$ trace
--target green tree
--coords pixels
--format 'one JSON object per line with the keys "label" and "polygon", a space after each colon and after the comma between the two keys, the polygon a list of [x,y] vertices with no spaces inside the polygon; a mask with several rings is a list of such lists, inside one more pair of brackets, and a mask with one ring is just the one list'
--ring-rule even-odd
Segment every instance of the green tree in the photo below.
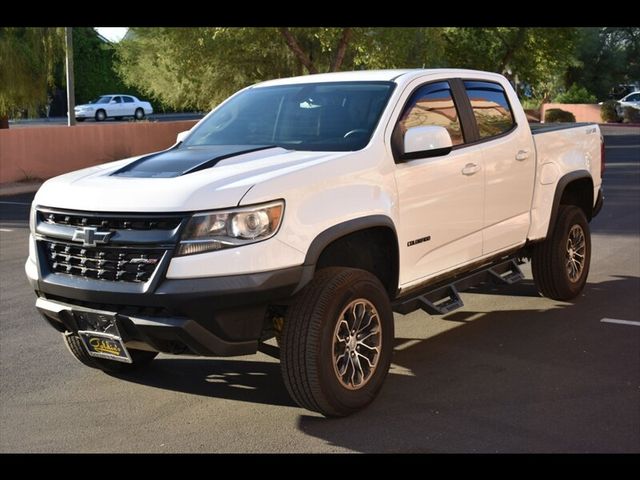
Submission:
{"label": "green tree", "polygon": [[96,97],[108,93],[126,93],[137,95],[138,91],[125,85],[114,69],[115,50],[112,44],[106,43],[101,39],[92,27],[73,27],[74,58],[75,94],[76,104],[83,104]]}
{"label": "green tree", "polygon": [[527,27],[505,28],[292,28],[134,28],[130,39],[122,42],[117,46],[119,60],[118,71],[129,85],[133,85],[176,108],[193,108],[207,110],[238,89],[265,79],[332,71],[386,68],[411,68],[450,67],[471,68],[502,73],[541,100],[547,100],[556,94],[561,85],[567,66],[576,64],[574,54],[577,32],[574,28],[535,28]]}
{"label": "green tree", "polygon": [[605,100],[612,88],[619,84],[623,84],[640,80],[640,28],[589,27],[579,29],[579,37],[576,55],[578,60],[577,64],[569,67],[565,75],[565,81],[567,85],[576,84],[586,87],[589,91],[594,93],[599,100]]}
{"label": "green tree", "polygon": [[57,62],[63,57],[64,49],[64,28],[31,28],[3,27],[0,31],[0,128],[8,128],[8,117],[26,112],[33,116],[37,109],[47,104],[47,94],[49,86],[53,85],[55,68]]}
{"label": "green tree", "polygon": [[359,69],[416,68],[435,68],[447,66],[447,62],[445,54],[446,42],[443,34],[445,29],[437,27],[417,28],[400,28],[388,27],[386,28],[366,28],[356,29],[357,36],[352,46],[353,52],[353,64],[348,68]]}
{"label": "green tree", "polygon": [[526,87],[540,102],[548,101],[562,85],[562,77],[568,66],[577,64],[574,53],[578,36],[577,29],[573,28],[494,27],[489,28],[466,27],[462,28],[449,28],[445,30],[446,47],[445,54],[449,66],[499,72],[521,87]]}
{"label": "green tree", "polygon": [[382,68],[439,66],[443,64],[444,41],[439,28],[133,28],[129,39],[122,41],[117,47],[119,62],[118,71],[127,84],[135,86],[154,98],[162,100],[174,108],[207,110],[240,88],[267,79],[312,73],[369,68]]}
{"label": "green tree", "polygon": [[289,54],[276,30],[268,28],[132,28],[130,38],[121,41],[116,47],[118,59],[117,70],[127,84],[137,87],[146,94],[176,109],[188,109],[207,110],[238,89],[263,79],[291,75],[298,70],[295,62]]}
{"label": "green tree", "polygon": [[442,36],[443,28],[407,28],[387,27],[381,28],[281,28],[277,29],[291,52],[308,73],[333,72],[343,70],[391,68],[419,68],[440,66],[444,64],[444,40]]}
{"label": "green tree", "polygon": [[581,103],[586,104],[591,104],[596,102],[596,97],[591,93],[584,87],[581,87],[576,84],[572,84],[570,88],[566,91],[556,96],[553,100],[555,103],[559,103],[572,104],[570,103],[579,104]]}

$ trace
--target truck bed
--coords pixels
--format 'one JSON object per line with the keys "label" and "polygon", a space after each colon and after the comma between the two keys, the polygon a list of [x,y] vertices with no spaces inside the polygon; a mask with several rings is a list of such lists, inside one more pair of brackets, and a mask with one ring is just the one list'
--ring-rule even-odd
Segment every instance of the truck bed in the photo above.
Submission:
{"label": "truck bed", "polygon": [[595,125],[595,123],[581,122],[577,123],[531,123],[530,128],[533,135],[555,131],[576,128],[585,126],[590,125]]}
{"label": "truck bed", "polygon": [[596,123],[555,123],[553,124],[531,125],[536,153],[536,178],[531,220],[531,227],[528,236],[530,240],[542,239],[546,236],[557,182],[564,176],[572,172],[581,171],[587,171],[593,179],[593,199],[597,198],[597,194],[601,184],[601,139],[599,127]]}

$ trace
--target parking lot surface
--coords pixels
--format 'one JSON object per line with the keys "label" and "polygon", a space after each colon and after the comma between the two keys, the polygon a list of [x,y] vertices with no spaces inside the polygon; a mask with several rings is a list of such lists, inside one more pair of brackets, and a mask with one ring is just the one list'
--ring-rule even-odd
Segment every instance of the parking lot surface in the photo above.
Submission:
{"label": "parking lot surface", "polygon": [[582,295],[569,304],[539,297],[526,264],[524,282],[505,288],[482,287],[462,294],[465,307],[440,318],[420,312],[396,317],[396,346],[391,372],[378,399],[367,410],[346,419],[327,419],[293,405],[282,382],[277,361],[262,354],[245,357],[217,359],[160,355],[147,370],[120,379],[82,366],[67,351],[59,335],[42,320],[34,307],[35,298],[22,269],[28,252],[28,209],[33,193],[0,198],[0,452],[640,452],[640,128],[606,128],[607,162],[604,209],[592,223],[593,255],[588,283]]}

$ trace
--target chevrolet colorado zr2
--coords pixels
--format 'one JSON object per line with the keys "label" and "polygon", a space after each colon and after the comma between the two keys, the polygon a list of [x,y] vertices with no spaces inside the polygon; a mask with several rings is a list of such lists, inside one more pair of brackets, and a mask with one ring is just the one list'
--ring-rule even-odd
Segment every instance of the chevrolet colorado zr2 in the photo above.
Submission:
{"label": "chevrolet colorado zr2", "polygon": [[253,354],[258,350],[280,357],[285,386],[297,404],[328,416],[345,416],[370,404],[381,388],[390,366],[394,339],[394,313],[405,314],[418,309],[441,315],[463,305],[458,292],[480,282],[514,283],[523,277],[518,265],[529,260],[540,294],[563,301],[578,296],[588,278],[591,250],[589,223],[602,207],[603,139],[596,124],[529,125],[515,92],[503,75],[451,68],[330,73],[269,81],[245,88],[219,105],[167,150],[87,168],[50,179],[40,189],[32,202],[30,248],[25,270],[37,297],[36,307],[51,326],[60,332],[73,356],[89,367],[121,373],[146,366],[159,352],[217,357]]}

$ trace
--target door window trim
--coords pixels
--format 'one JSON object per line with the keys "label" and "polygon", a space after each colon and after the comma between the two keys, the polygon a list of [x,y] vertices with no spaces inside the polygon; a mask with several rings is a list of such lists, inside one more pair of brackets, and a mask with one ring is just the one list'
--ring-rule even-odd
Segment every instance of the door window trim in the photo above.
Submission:
{"label": "door window trim", "polygon": [[465,122],[463,122],[463,116],[461,112],[461,108],[457,100],[453,87],[451,78],[441,78],[428,81],[420,84],[413,88],[409,94],[403,105],[391,131],[389,143],[395,164],[406,163],[415,160],[428,157],[417,157],[414,159],[402,159],[398,147],[394,141],[394,134],[415,93],[419,90],[429,85],[439,83],[447,83],[451,92],[451,96],[461,127],[463,139],[463,143],[452,146],[452,150],[462,147],[467,146],[467,131],[471,135],[470,126],[465,126]]}
{"label": "door window trim", "polygon": [[[414,94],[420,89],[430,84],[447,82],[449,85],[453,102],[456,109],[461,126],[463,137],[463,143],[452,146],[452,151],[456,151],[464,148],[471,147],[484,143],[501,139],[514,133],[518,129],[519,124],[514,113],[513,107],[506,90],[501,83],[491,80],[473,77],[454,77],[450,78],[443,78],[430,80],[420,84],[412,89],[403,105],[391,131],[390,138],[390,144],[395,164],[410,162],[419,158],[401,160],[393,139],[395,130],[407,108]],[[510,129],[498,135],[485,138],[480,138],[478,125],[471,104],[469,97],[464,86],[465,81],[473,82],[474,81],[494,84],[500,87],[503,92],[511,113],[513,124]]]}
{"label": "door window trim", "polygon": [[[472,124],[474,141],[462,144],[465,146],[474,146],[483,143],[503,138],[511,134],[516,131],[519,125],[516,119],[512,105],[508,95],[504,87],[499,82],[484,79],[464,77],[466,78],[458,78],[452,79],[458,82],[458,86],[461,90],[459,94],[463,96],[465,100],[464,105],[468,110]],[[502,89],[505,98],[509,107],[513,123],[512,127],[499,135],[483,138],[480,137],[478,125],[472,108],[471,103],[464,84],[465,81],[472,82],[480,82],[493,84],[498,86]],[[453,148],[455,151],[456,147]]]}

